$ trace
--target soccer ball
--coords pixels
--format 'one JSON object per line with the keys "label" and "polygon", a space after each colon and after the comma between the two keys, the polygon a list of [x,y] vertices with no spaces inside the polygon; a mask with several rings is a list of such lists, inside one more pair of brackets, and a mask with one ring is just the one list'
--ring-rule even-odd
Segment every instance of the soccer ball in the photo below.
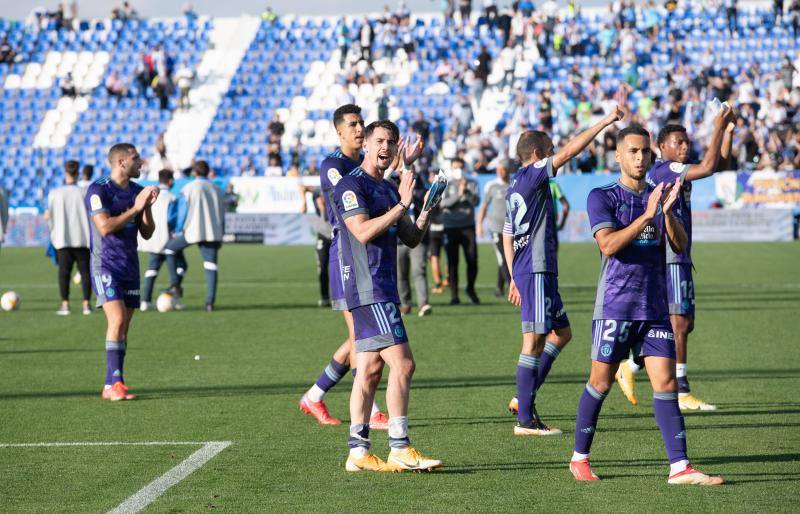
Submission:
{"label": "soccer ball", "polygon": [[4,293],[0,299],[0,306],[3,310],[7,311],[11,311],[19,309],[21,301],[19,296],[16,292],[10,291],[5,293]]}
{"label": "soccer ball", "polygon": [[76,272],[73,276],[72,279],[72,283],[77,286],[78,285],[81,283],[82,279],[80,272]]}
{"label": "soccer ball", "polygon": [[175,301],[173,296],[167,293],[163,293],[158,296],[156,303],[156,307],[159,312],[168,312],[173,310],[175,306]]}

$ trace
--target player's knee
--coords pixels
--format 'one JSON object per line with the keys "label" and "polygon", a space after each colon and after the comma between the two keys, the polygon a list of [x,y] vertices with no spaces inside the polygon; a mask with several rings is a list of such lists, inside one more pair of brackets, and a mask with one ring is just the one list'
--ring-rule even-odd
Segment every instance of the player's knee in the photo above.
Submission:
{"label": "player's knee", "polygon": [[591,377],[588,382],[595,390],[603,394],[607,394],[610,390],[612,386],[612,381],[603,377]]}
{"label": "player's knee", "polygon": [[688,321],[686,333],[688,334],[694,331],[694,319],[692,318],[688,318]]}
{"label": "player's knee", "polygon": [[555,336],[554,340],[555,344],[561,348],[565,346],[571,341],[572,337],[572,333],[570,327],[565,327],[567,328],[555,332]]}
{"label": "player's knee", "polygon": [[409,359],[405,359],[400,363],[398,371],[403,377],[410,379],[413,375],[415,371],[416,367],[415,361],[411,358],[407,358]]}

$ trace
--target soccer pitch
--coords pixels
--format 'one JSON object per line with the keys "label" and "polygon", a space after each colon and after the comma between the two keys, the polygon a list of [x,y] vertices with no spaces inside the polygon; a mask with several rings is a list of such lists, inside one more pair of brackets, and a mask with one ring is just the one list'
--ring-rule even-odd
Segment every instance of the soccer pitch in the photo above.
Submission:
{"label": "soccer pitch", "polygon": [[[216,313],[203,313],[204,277],[197,249],[187,249],[190,264],[185,293],[186,312],[136,313],[129,337],[125,376],[138,401],[110,403],[99,400],[105,369],[103,314],[85,317],[77,313],[79,290],[73,286],[73,315],[58,317],[57,271],[38,249],[1,249],[0,291],[16,290],[23,300],[20,312],[0,312],[0,444],[148,442],[144,445],[0,446],[0,508],[6,512],[104,512],[113,510],[164,477],[180,478],[145,508],[153,512],[195,512],[222,509],[231,512],[474,511],[675,511],[796,511],[800,495],[800,279],[798,243],[772,244],[696,244],[697,324],[690,340],[689,376],[695,393],[720,407],[718,411],[686,414],[690,458],[701,471],[722,475],[730,484],[719,488],[668,487],[666,457],[653,415],[650,388],[643,373],[638,376],[639,407],[628,404],[616,386],[605,402],[593,448],[593,468],[603,481],[577,484],[568,470],[577,401],[588,376],[592,310],[600,258],[594,244],[563,244],[560,255],[560,290],[573,327],[573,341],[559,356],[536,404],[547,423],[565,430],[564,436],[547,438],[513,437],[514,420],[504,408],[515,391],[515,368],[520,342],[518,310],[493,296],[496,262],[489,246],[480,247],[479,306],[448,306],[448,295],[432,295],[433,316],[405,318],[417,366],[409,413],[411,442],[426,454],[443,460],[446,467],[429,474],[347,474],[345,470],[349,376],[326,397],[332,415],[346,420],[341,427],[322,427],[297,409],[297,401],[319,374],[346,333],[341,316],[320,308],[312,247],[225,246],[220,253],[220,285]],[[388,452],[385,432],[372,432],[373,450],[384,458]],[[194,464],[184,478],[174,474],[186,461]],[[164,268],[155,291],[167,285]]]}

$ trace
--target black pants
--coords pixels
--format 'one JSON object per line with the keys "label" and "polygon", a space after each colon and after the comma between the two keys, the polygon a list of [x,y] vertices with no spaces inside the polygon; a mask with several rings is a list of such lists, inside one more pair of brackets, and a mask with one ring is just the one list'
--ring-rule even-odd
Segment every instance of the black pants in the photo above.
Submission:
{"label": "black pants", "polygon": [[331,239],[330,239],[317,235],[316,244],[317,271],[320,284],[320,298],[323,300],[330,300],[329,289],[329,272],[328,267]]}
{"label": "black pants", "polygon": [[83,300],[89,301],[91,293],[91,277],[89,267],[90,252],[88,248],[63,248],[57,250],[57,255],[59,270],[58,276],[60,293],[62,301],[69,301],[70,279],[73,266],[77,261],[78,270],[81,275],[81,281],[83,296]]}
{"label": "black pants", "polygon": [[508,268],[504,252],[503,240],[502,233],[492,232],[491,234],[495,249],[498,264],[497,289],[501,291],[505,291],[505,286],[510,284],[511,279]]}
{"label": "black pants", "polygon": [[452,298],[458,298],[458,278],[459,248],[463,248],[467,267],[467,285],[466,290],[473,293],[478,272],[477,251],[476,235],[475,226],[455,229],[444,229],[444,244],[448,262],[448,278],[450,285]]}

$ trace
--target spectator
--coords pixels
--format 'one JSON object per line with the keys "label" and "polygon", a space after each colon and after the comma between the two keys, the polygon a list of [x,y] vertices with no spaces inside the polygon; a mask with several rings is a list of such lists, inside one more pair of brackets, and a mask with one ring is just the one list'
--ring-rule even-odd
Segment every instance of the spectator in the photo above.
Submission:
{"label": "spectator", "polygon": [[151,85],[153,88],[154,92],[159,100],[160,110],[169,110],[169,97],[171,89],[171,84],[167,76],[158,74],[153,80]]}
{"label": "spectator", "polygon": [[195,11],[192,3],[187,2],[182,5],[181,10],[187,22],[187,23],[191,24],[193,22],[197,19],[197,15]]}
{"label": "spectator", "polygon": [[[432,309],[428,300],[427,267],[427,258],[429,242],[429,237],[427,233],[420,244],[413,248],[408,247],[398,240],[397,249],[397,283],[400,300],[400,314],[408,314],[412,311],[411,292],[411,282],[413,280],[418,309],[418,316],[423,317],[432,313]],[[408,212],[413,221],[424,204],[426,192],[423,179],[418,173],[413,194],[412,205]],[[399,176],[395,181],[399,183]]]}
{"label": "spectator", "polygon": [[105,82],[105,88],[109,95],[117,98],[117,100],[127,96],[127,86],[124,81],[120,77],[118,71],[113,70]]}
{"label": "spectator", "polygon": [[282,165],[280,156],[273,154],[268,157],[268,165],[266,169],[264,174],[265,176],[278,177],[283,175]]}
{"label": "spectator", "polygon": [[276,14],[271,6],[267,6],[261,14],[261,18],[265,23],[269,24],[273,24],[278,18]]}
{"label": "spectator", "polygon": [[502,87],[511,89],[513,86],[514,72],[518,55],[513,46],[509,44],[500,51],[500,59],[504,74],[502,83]]}
{"label": "spectator", "polygon": [[495,296],[503,299],[505,289],[511,280],[504,253],[502,231],[505,219],[506,209],[506,196],[509,186],[509,174],[512,164],[510,160],[502,160],[496,168],[496,179],[487,182],[484,187],[483,202],[480,209],[477,226],[477,236],[483,239],[485,220],[493,243],[498,264],[498,270]]}
{"label": "spectator", "polygon": [[359,42],[361,50],[361,59],[366,60],[371,66],[373,57],[372,49],[375,37],[375,33],[369,19],[365,17],[362,23],[359,34]]}
{"label": "spectator", "polygon": [[224,195],[224,200],[225,212],[235,213],[238,206],[239,196],[236,192],[234,188],[234,184],[232,182],[228,182]]}
{"label": "spectator", "polygon": [[473,95],[479,104],[488,80],[488,77],[491,71],[491,64],[492,56],[490,55],[486,46],[482,45],[481,50],[478,56],[474,72],[475,80],[475,85]]}
{"label": "spectator", "polygon": [[[159,171],[163,169],[170,171],[174,171],[174,168],[167,155],[167,149],[165,139],[165,133],[161,132],[158,136],[154,145],[153,154],[148,160],[148,179],[155,181],[159,180]],[[183,176],[183,173],[177,173],[174,178],[179,178]]]}
{"label": "spectator", "polygon": [[796,41],[800,32],[800,0],[792,0],[788,12],[793,33],[793,37]]}
{"label": "spectator", "polygon": [[731,36],[732,35],[738,32],[738,0],[724,0],[728,25],[728,30]]}
{"label": "spectator", "polygon": [[498,9],[496,4],[496,0],[483,0],[484,12],[484,16],[488,25],[493,30],[497,22],[498,13]]}
{"label": "spectator", "polygon": [[0,63],[5,63],[10,64],[14,62],[17,54],[9,42],[5,35],[0,43]]}
{"label": "spectator", "polygon": [[467,283],[466,292],[472,304],[481,303],[474,289],[478,271],[476,231],[475,222],[475,209],[479,201],[476,182],[466,177],[464,168],[465,164],[463,159],[457,158],[451,161],[450,181],[441,200],[442,216],[445,249],[448,261],[448,278],[451,290],[451,305],[460,304],[458,285],[459,284],[458,271],[460,248],[464,252],[467,271]]}
{"label": "spectator", "polygon": [[77,89],[73,80],[72,73],[68,72],[59,82],[59,86],[61,90],[62,96],[74,98],[77,96]]}
{"label": "spectator", "polygon": [[179,90],[180,96],[179,104],[181,109],[187,110],[191,108],[189,94],[195,75],[194,71],[184,64],[176,73],[174,79]]}
{"label": "spectator", "polygon": [[77,0],[62,0],[60,4],[60,8],[62,15],[62,26],[72,31],[74,25],[74,21],[78,19],[78,11]]}
{"label": "spectator", "polygon": [[337,42],[340,52],[340,68],[344,69],[348,53],[351,45],[349,29],[346,18],[342,18],[337,28]]}

